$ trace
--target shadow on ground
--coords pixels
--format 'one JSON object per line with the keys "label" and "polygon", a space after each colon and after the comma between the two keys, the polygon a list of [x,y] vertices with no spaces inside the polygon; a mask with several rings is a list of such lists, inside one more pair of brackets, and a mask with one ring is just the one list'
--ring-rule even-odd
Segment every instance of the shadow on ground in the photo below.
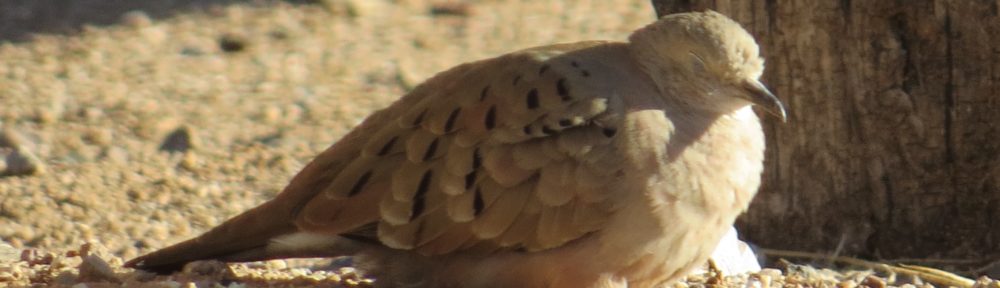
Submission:
{"label": "shadow on ground", "polygon": [[[133,11],[143,11],[152,19],[168,18],[179,13],[237,4],[266,3],[261,1],[245,0],[59,0],[1,0],[0,5],[0,44],[10,42],[21,42],[29,40],[33,34],[54,34],[69,35],[77,33],[86,25],[103,26],[117,24],[124,14]],[[298,4],[314,4],[319,0],[284,0],[283,2]]]}

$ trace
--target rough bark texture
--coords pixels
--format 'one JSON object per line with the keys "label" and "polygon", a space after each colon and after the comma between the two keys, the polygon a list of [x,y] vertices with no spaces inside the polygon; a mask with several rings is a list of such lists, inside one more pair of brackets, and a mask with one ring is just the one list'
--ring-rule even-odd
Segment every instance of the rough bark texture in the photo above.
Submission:
{"label": "rough bark texture", "polygon": [[769,147],[764,186],[739,226],[749,240],[765,247],[819,251],[835,251],[840,243],[845,253],[875,258],[923,257],[994,258],[1000,255],[1000,229],[995,229],[1000,212],[1000,99],[1000,13],[997,1],[949,0],[887,1],[665,1],[653,0],[659,14],[714,9],[743,23],[758,39],[768,66],[763,80],[787,105],[790,118],[784,125],[771,121],[766,126]]}

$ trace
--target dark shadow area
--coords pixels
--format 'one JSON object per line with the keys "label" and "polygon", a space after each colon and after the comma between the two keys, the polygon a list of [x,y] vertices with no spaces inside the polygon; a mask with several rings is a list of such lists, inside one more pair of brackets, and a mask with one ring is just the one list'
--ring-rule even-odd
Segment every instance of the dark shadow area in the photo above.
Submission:
{"label": "dark shadow area", "polygon": [[[181,13],[237,4],[265,4],[270,2],[247,0],[0,0],[0,43],[29,41],[33,34],[52,34],[71,35],[79,32],[85,25],[104,26],[118,24],[123,14],[133,11],[143,11],[152,19],[163,19]],[[315,4],[318,0],[284,0],[280,2],[299,4]]]}

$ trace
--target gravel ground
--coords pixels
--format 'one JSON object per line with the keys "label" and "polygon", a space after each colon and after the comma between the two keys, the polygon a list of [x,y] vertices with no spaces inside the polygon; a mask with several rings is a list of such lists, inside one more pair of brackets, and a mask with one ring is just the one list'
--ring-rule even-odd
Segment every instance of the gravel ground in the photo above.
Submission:
{"label": "gravel ground", "polygon": [[[359,0],[328,1],[312,5],[262,3],[226,6],[154,20],[141,12],[126,13],[118,25],[87,29],[72,36],[39,36],[30,41],[0,44],[0,286],[148,286],[152,287],[229,286],[370,286],[371,281],[349,267],[330,266],[321,261],[273,261],[225,266],[216,262],[201,262],[176,275],[161,277],[120,267],[123,260],[184,240],[274,196],[301,167],[375,109],[384,106],[433,73],[458,64],[532,46],[590,39],[624,39],[628,33],[654,19],[647,0],[612,1],[594,0],[561,1],[485,0],[468,2]],[[874,287],[922,281],[877,276],[870,272],[839,272],[789,265],[785,271],[773,270],[733,277],[694,276],[677,286],[867,286]],[[979,286],[1000,287],[997,283],[981,280]]]}

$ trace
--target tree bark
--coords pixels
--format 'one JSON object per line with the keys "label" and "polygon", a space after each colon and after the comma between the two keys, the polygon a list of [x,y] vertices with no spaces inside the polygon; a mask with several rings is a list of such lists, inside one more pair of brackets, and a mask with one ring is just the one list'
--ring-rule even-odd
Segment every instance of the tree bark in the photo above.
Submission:
{"label": "tree bark", "polygon": [[789,119],[784,125],[764,116],[769,145],[763,186],[750,209],[737,225],[748,240],[765,247],[826,252],[837,250],[867,258],[938,257],[983,259],[1000,257],[1000,230],[995,222],[1000,219],[1000,81],[1000,9],[997,1],[953,0],[875,1],[820,1],[800,0],[778,1],[686,1],[652,0],[658,14],[714,9],[739,21],[759,40],[767,66],[763,80],[788,105]]}

